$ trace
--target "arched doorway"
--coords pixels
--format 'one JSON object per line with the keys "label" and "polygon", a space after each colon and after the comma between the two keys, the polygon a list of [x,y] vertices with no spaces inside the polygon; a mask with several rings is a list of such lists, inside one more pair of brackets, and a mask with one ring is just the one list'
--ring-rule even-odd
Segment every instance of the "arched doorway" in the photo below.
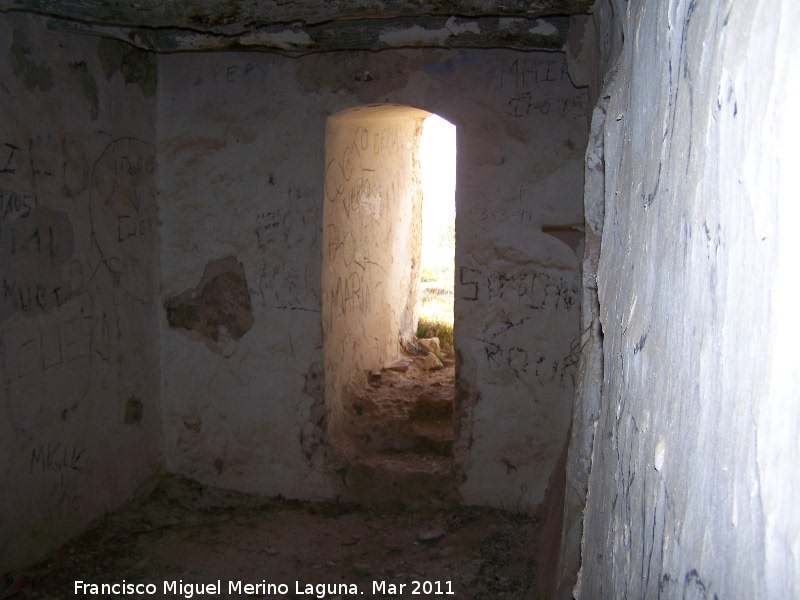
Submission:
{"label": "arched doorway", "polygon": [[[417,341],[422,248],[423,172],[420,160],[420,144],[425,121],[432,113],[411,107],[396,105],[371,105],[350,109],[329,117],[326,129],[326,163],[323,217],[322,300],[323,347],[328,441],[338,456],[351,460],[364,454],[365,448],[394,453],[429,451],[452,460],[452,376],[447,407],[437,407],[435,417],[447,416],[449,433],[436,432],[435,439],[425,439],[413,422],[419,411],[411,400],[402,397],[406,390],[396,373],[414,369],[418,358],[428,353]],[[374,409],[404,422],[397,428],[367,418],[374,407],[371,398],[380,397],[393,404]],[[357,423],[375,423],[369,432]],[[455,155],[455,135],[447,151]],[[447,218],[454,222],[454,209]],[[449,286],[452,299],[452,279]]]}

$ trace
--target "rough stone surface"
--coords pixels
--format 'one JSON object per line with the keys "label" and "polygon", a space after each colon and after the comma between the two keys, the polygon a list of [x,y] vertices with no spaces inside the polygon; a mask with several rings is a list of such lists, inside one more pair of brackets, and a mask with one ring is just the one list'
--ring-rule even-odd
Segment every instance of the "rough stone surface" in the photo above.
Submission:
{"label": "rough stone surface", "polygon": [[0,478],[0,573],[27,563],[77,533],[108,508],[118,506],[160,462],[159,347],[156,294],[158,278],[158,219],[155,190],[155,102],[136,85],[129,85],[118,65],[106,66],[95,39],[50,33],[39,18],[16,14],[0,16],[0,258]]}
{"label": "rough stone surface", "polygon": [[423,365],[426,370],[433,370],[440,369],[444,366],[442,362],[436,355],[432,354],[427,354],[423,359]]}
{"label": "rough stone surface", "polygon": [[431,372],[424,369],[422,358],[416,357],[406,372],[385,371],[379,385],[366,385],[360,389],[353,389],[354,400],[348,424],[352,436],[358,439],[359,458],[381,456],[395,458],[404,453],[409,460],[426,455],[448,458],[448,471],[452,473],[453,419],[453,400],[454,368],[451,364],[446,368]]}
{"label": "rough stone surface", "polygon": [[[580,352],[569,443],[565,448],[563,477],[552,478],[543,515],[544,524],[540,561],[543,566],[538,584],[539,590],[545,597],[570,599],[580,570],[582,537],[592,451],[600,407],[603,377],[603,336],[600,322],[597,279],[605,206],[604,129],[610,89],[615,71],[613,66],[622,43],[622,18],[613,18],[621,9],[614,0],[598,0],[592,10],[592,16],[573,16],[567,57],[573,82],[588,83],[592,110],[589,141],[586,149],[584,178],[585,246],[582,270],[581,327]],[[600,86],[605,90],[598,94]]]}
{"label": "rough stone surface", "polygon": [[584,511],[586,506],[589,473],[595,433],[600,409],[603,377],[603,336],[600,324],[597,278],[604,218],[605,198],[605,175],[603,163],[604,131],[608,96],[603,96],[595,108],[586,154],[585,173],[585,253],[582,267],[583,291],[581,302],[581,328],[580,353],[569,441],[564,454],[560,478],[552,478],[548,493],[548,503],[543,514],[544,526],[539,565],[550,563],[550,568],[542,568],[538,587],[545,597],[570,599],[580,569]]}
{"label": "rough stone surface", "polygon": [[89,35],[128,44],[147,51],[166,52],[252,48],[294,56],[317,52],[419,47],[462,48],[505,48],[521,50],[561,50],[566,40],[570,14],[584,13],[592,0],[494,1],[456,0],[432,3],[410,3],[399,0],[368,0],[331,3],[314,0],[284,2],[197,0],[189,6],[150,0],[134,4],[116,1],[99,3],[86,0],[72,0],[67,3],[48,0],[1,0],[0,11],[29,11],[50,17],[47,26],[57,31]]}
{"label": "rough stone surface", "polygon": [[796,35],[800,22],[800,5],[793,1],[695,2],[633,0],[628,7],[625,43],[611,92],[605,128],[605,220],[598,276],[604,355],[602,402],[594,444],[585,521],[582,575],[577,590],[579,597],[788,598],[800,595],[800,516],[797,505],[800,405],[797,400],[800,381],[793,328],[798,290],[795,265],[800,248],[796,231],[800,79]]}
{"label": "rough stone surface", "polygon": [[433,337],[435,338],[431,338],[421,339],[417,340],[417,346],[422,348],[425,352],[430,353],[434,353],[441,352],[441,350],[439,338]]}

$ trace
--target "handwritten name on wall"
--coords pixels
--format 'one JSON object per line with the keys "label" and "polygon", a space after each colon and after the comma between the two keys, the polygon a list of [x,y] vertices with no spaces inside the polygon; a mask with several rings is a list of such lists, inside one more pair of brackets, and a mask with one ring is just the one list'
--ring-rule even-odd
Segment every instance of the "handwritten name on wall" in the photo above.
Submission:
{"label": "handwritten name on wall", "polygon": [[504,59],[500,70],[499,89],[506,94],[506,114],[517,119],[537,115],[556,115],[574,118],[585,118],[588,93],[585,89],[572,89],[556,85],[570,82],[566,61],[562,58],[512,58]]}
{"label": "handwritten name on wall", "polygon": [[[534,339],[541,339],[545,329],[555,323],[569,322],[576,311],[580,292],[578,278],[558,275],[534,270],[524,266],[509,266],[493,268],[460,266],[457,270],[456,292],[459,299],[480,312],[485,310],[489,317],[488,325],[475,332],[474,336],[483,346],[484,363],[490,373],[507,373],[524,383],[541,385],[550,384],[563,385],[572,383],[571,377],[576,363],[573,348],[565,352],[557,342],[547,345],[532,343]],[[473,321],[478,322],[474,315]]]}
{"label": "handwritten name on wall", "polygon": [[273,309],[319,312],[319,259],[312,254],[319,246],[320,236],[313,224],[319,225],[321,210],[318,197],[310,198],[310,192],[293,187],[288,189],[285,194],[270,196],[266,206],[257,213],[253,230],[255,245],[258,251],[260,263],[259,272],[259,289],[262,305]]}
{"label": "handwritten name on wall", "polygon": [[74,477],[86,467],[85,448],[62,442],[47,442],[31,448],[29,471],[32,476],[43,477],[48,481],[44,484],[49,490],[52,501],[43,508],[41,512],[43,520],[47,521],[79,511],[81,504],[81,499]]}
{"label": "handwritten name on wall", "polygon": [[323,247],[326,263],[334,269],[335,275],[325,291],[327,304],[332,312],[327,320],[329,327],[333,322],[335,315],[355,312],[368,315],[377,299],[373,296],[382,285],[383,267],[373,257],[373,250],[385,243],[390,236],[386,218],[392,219],[391,211],[410,186],[409,177],[401,168],[403,153],[408,151],[399,125],[388,123],[372,127],[360,126],[356,128],[350,143],[345,145],[340,154],[330,159],[326,166],[324,188],[326,201],[335,206],[334,218],[324,224]]}
{"label": "handwritten name on wall", "polygon": [[140,301],[152,301],[151,295],[154,288],[153,273],[150,267],[154,260],[155,244],[153,239],[157,222],[157,208],[155,203],[152,176],[155,172],[155,156],[151,145],[135,138],[121,138],[108,143],[93,167],[90,203],[91,234],[105,266],[116,276],[127,293]]}
{"label": "handwritten name on wall", "polygon": [[[77,478],[86,468],[86,449],[57,441],[47,441],[42,429],[72,431],[72,413],[84,407],[98,385],[114,385],[100,365],[108,364],[120,342],[123,321],[118,303],[141,296],[136,306],[152,301],[153,283],[147,280],[155,262],[156,204],[151,182],[155,167],[154,147],[133,138],[110,139],[99,145],[95,139],[96,157],[92,162],[87,139],[68,132],[61,136],[32,135],[26,140],[0,142],[0,351],[2,400],[9,427],[30,439],[45,438],[27,453],[16,455],[20,469],[27,459],[26,468],[41,496],[42,519],[54,519],[81,509]],[[123,370],[115,366],[115,377],[122,377]],[[140,282],[134,276],[147,273]]]}

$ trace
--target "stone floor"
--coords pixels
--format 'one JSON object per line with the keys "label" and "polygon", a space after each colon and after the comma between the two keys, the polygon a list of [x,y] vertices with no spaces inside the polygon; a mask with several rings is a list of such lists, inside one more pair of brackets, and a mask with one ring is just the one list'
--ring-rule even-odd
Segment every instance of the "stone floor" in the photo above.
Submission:
{"label": "stone floor", "polygon": [[[534,556],[540,529],[536,519],[485,508],[453,506],[384,510],[334,503],[307,503],[265,498],[205,488],[191,481],[165,476],[147,500],[136,502],[96,522],[84,535],[23,572],[5,576],[0,599],[57,599],[74,597],[75,580],[91,584],[152,584],[155,594],[84,594],[76,597],[113,598],[347,598],[356,594],[366,598],[524,599],[535,597]],[[173,582],[176,586],[219,585],[221,590],[205,588],[202,596],[195,587],[164,588]],[[325,584],[345,584],[335,589],[318,587]],[[246,584],[265,586],[247,590]]]}

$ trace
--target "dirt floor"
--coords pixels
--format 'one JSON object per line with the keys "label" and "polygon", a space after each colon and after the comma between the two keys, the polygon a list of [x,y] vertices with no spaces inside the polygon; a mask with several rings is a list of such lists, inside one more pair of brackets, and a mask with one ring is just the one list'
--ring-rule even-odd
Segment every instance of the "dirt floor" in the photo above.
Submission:
{"label": "dirt floor", "polygon": [[[346,598],[356,594],[364,598],[395,598],[520,599],[534,597],[534,555],[539,529],[535,519],[490,509],[470,507],[445,507],[387,511],[334,503],[307,503],[265,498],[205,488],[193,482],[175,477],[165,477],[147,501],[134,503],[94,524],[85,534],[26,571],[5,577],[6,592],[0,598],[31,599],[73,598],[75,581],[97,584],[154,584],[155,594],[96,594],[76,597],[135,598]],[[164,589],[173,582],[190,586],[219,583],[221,590],[206,588],[201,596],[196,587]],[[246,589],[245,584],[275,584],[279,589]],[[321,584],[346,584],[342,589],[322,588]]]}
{"label": "dirt floor", "polygon": [[[444,368],[425,369],[423,355],[404,357],[405,368],[376,371],[353,399],[352,437],[359,450],[346,475],[347,492],[342,503],[295,502],[206,488],[189,480],[165,475],[150,495],[95,523],[86,533],[25,572],[6,575],[0,583],[0,600],[87,598],[345,598],[357,595],[363,598],[525,599],[534,597],[534,560],[540,528],[536,519],[491,509],[459,506],[452,455],[454,366],[446,356]],[[112,593],[74,593],[76,580],[91,584],[151,584],[148,594],[112,587]]]}

